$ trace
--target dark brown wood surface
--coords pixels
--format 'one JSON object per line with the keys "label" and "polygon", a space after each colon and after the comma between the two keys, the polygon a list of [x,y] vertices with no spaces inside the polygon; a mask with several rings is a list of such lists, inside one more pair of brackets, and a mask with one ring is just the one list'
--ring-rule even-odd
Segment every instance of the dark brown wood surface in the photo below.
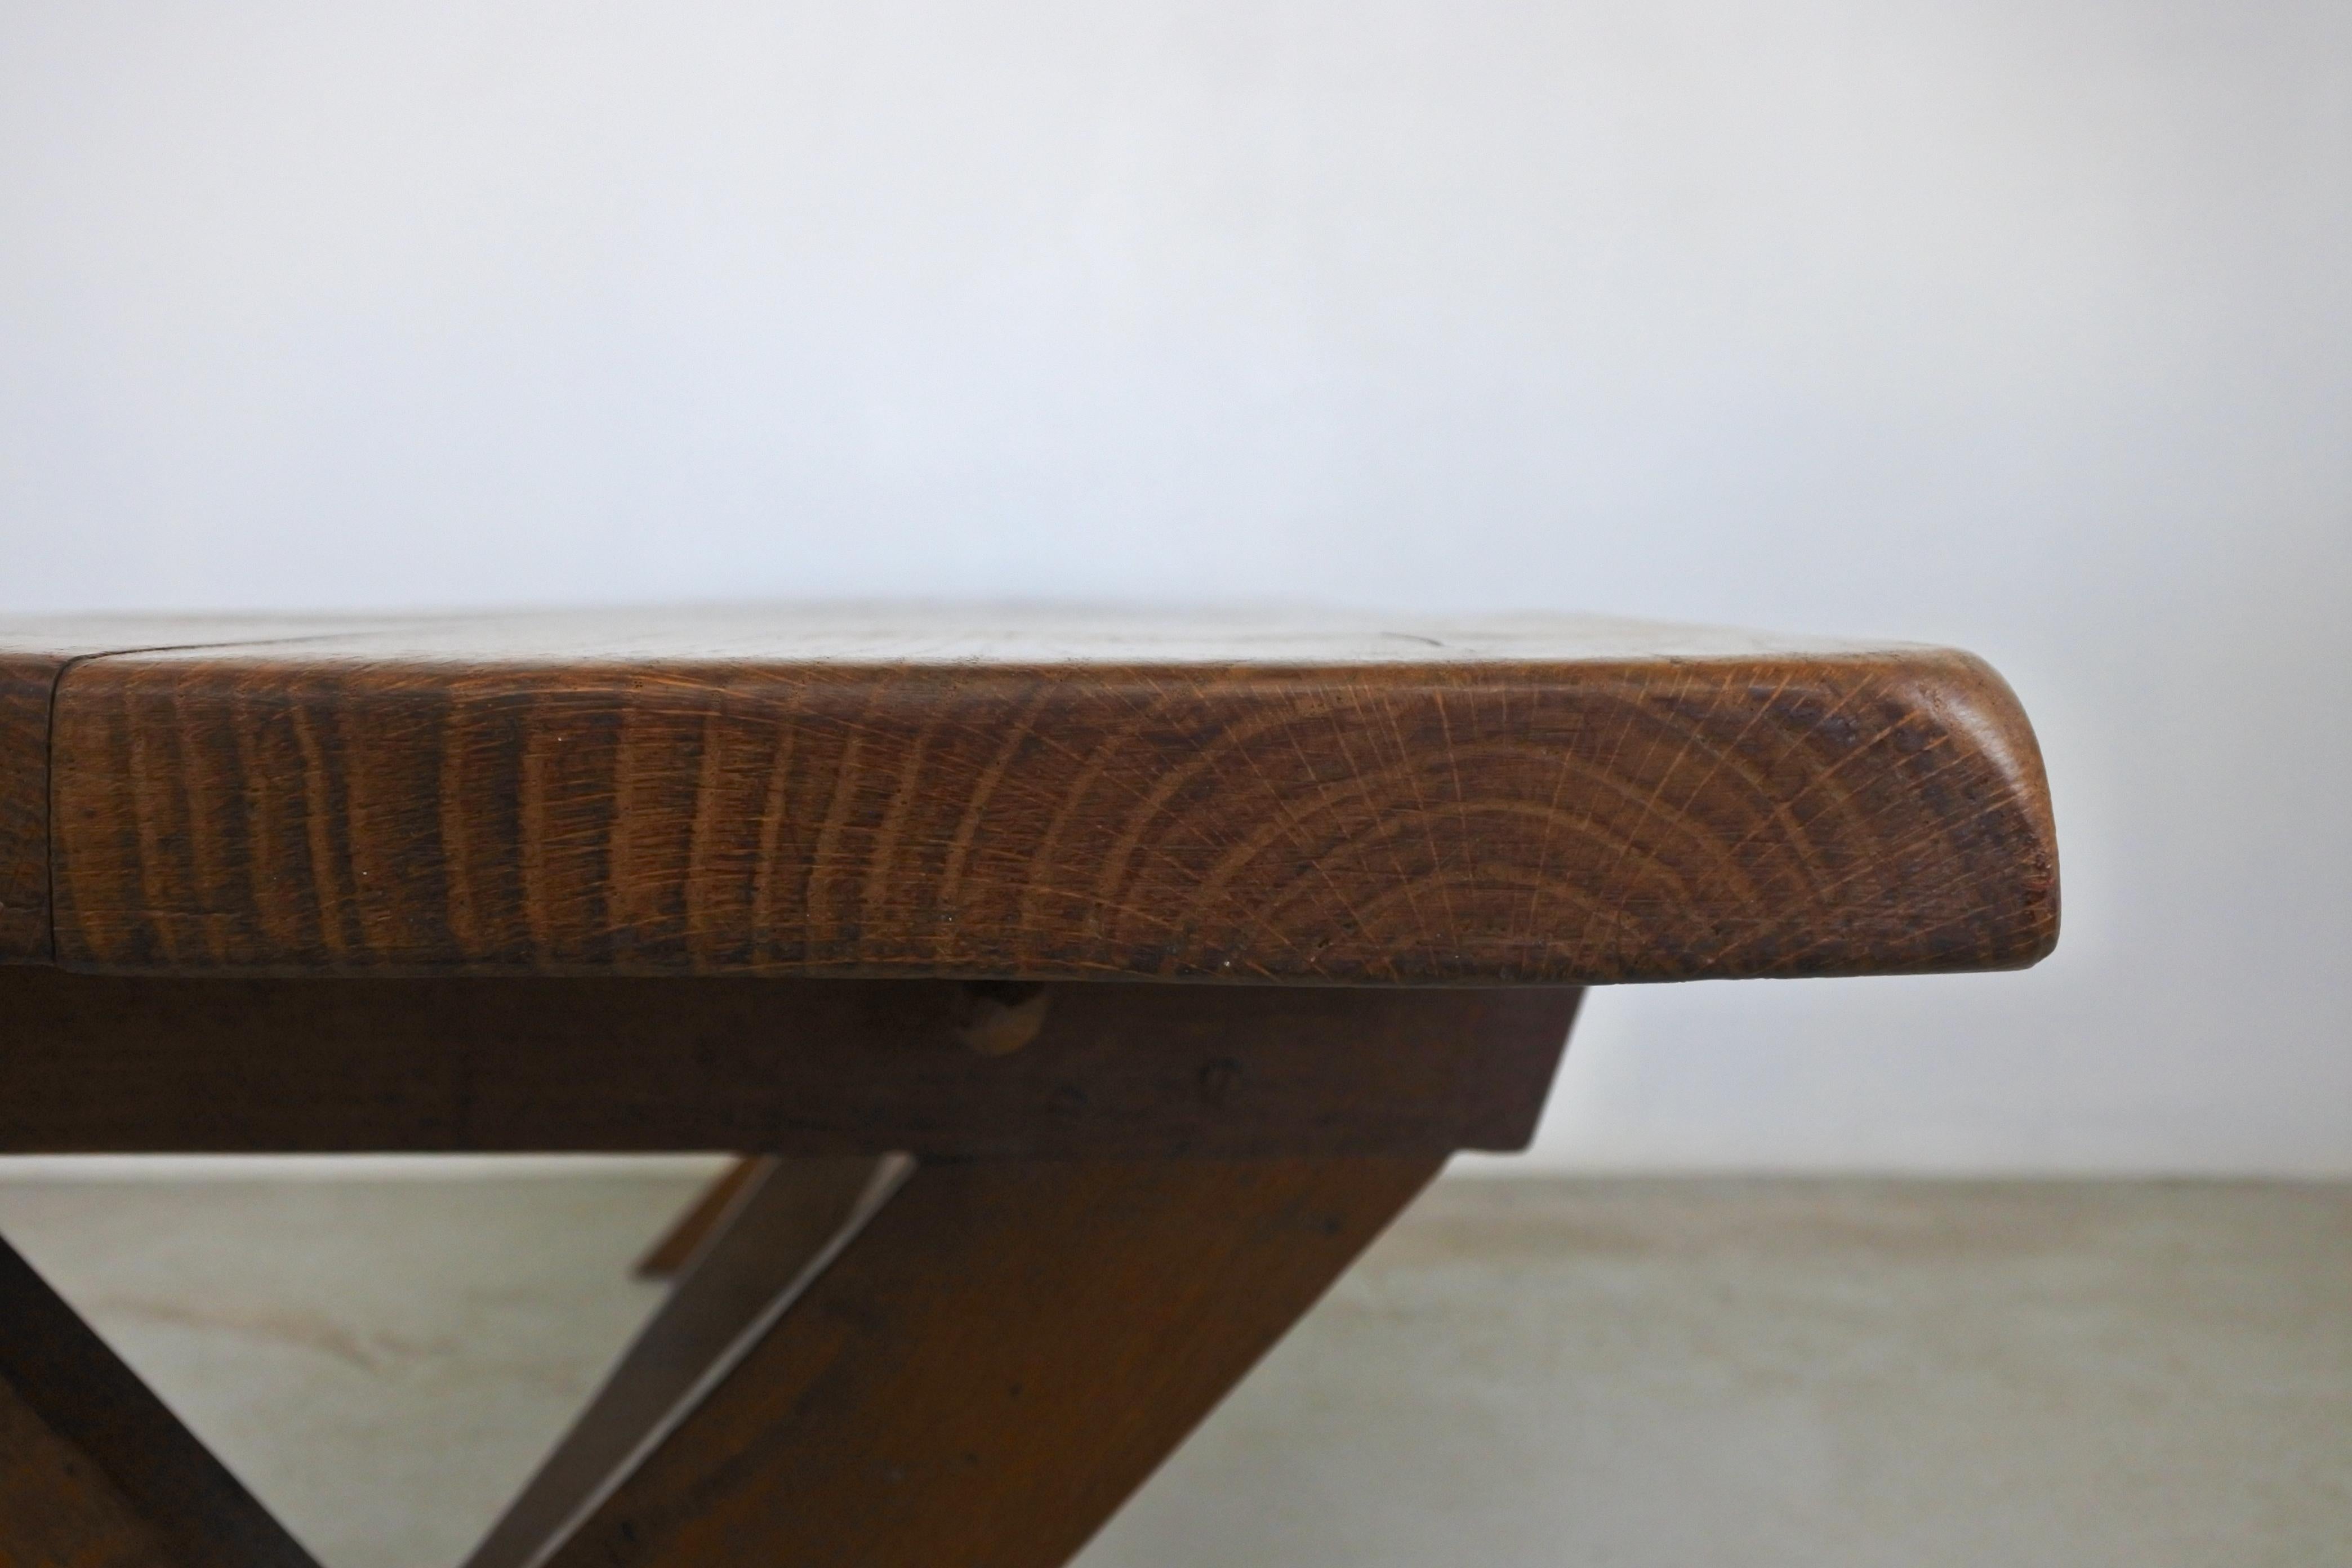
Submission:
{"label": "dark brown wood surface", "polygon": [[859,1212],[904,1173],[903,1155],[875,1159],[751,1162],[736,1202],[712,1222],[707,1240],[666,1302],[637,1337],[589,1405],[467,1561],[465,1568],[527,1568],[540,1550],[627,1471],[628,1464],[745,1334],[799,1287]]}
{"label": "dark brown wood surface", "polygon": [[52,956],[48,891],[48,732],[52,688],[65,661],[59,658],[10,652],[0,643],[0,963],[46,962]]}
{"label": "dark brown wood surface", "polygon": [[[317,620],[243,616],[94,616],[0,619],[0,963],[49,962],[53,956],[49,900],[50,735],[54,690],[64,671],[79,660],[127,651],[303,637],[335,631],[335,626]],[[387,622],[370,618],[341,629],[383,627]]]}
{"label": "dark brown wood surface", "polygon": [[[0,963],[47,963],[53,955],[49,903],[50,732],[52,700],[58,677],[75,660],[113,650],[175,642],[198,634],[184,621],[142,622],[110,617],[0,622]],[[211,627],[219,641],[253,631],[247,623],[194,623]]]}
{"label": "dark brown wood surface", "polygon": [[135,1503],[78,1447],[64,1438],[4,1380],[0,1378],[0,1563],[11,1568],[177,1568],[172,1546],[141,1515]]}
{"label": "dark brown wood surface", "polygon": [[139,1513],[139,1507],[79,1449],[62,1436],[0,1376],[0,1563],[10,1568],[177,1568],[172,1548]]}
{"label": "dark brown wood surface", "polygon": [[306,1553],[13,1249],[0,1241],[0,1564],[26,1568],[316,1568]]}
{"label": "dark brown wood surface", "polygon": [[840,1568],[852,1564],[963,1564],[977,1568],[1059,1568],[1429,1180],[1442,1162],[1423,1159],[990,1162],[923,1166],[865,1224],[763,1336],[543,1562],[548,1568]]}
{"label": "dark brown wood surface", "polygon": [[0,767],[53,773],[50,861],[57,960],[81,969],[184,973],[728,973],[1445,983],[1572,983],[2003,967],[2034,962],[2055,941],[2058,891],[2047,794],[2031,731],[2000,678],[1970,656],[1927,647],[1790,642],[1734,633],[1567,618],[1440,627],[782,610],[464,618],[341,636],[79,658],[58,679],[48,762],[12,750]]}
{"label": "dark brown wood surface", "polygon": [[0,967],[0,1152],[734,1150],[828,1156],[906,1151],[940,1155],[1349,1153],[1524,1147],[1565,1042],[1577,994],[1558,988],[1224,987],[1132,983],[1053,985],[1035,1039],[1011,1053],[985,1054],[967,1039],[972,999],[958,982],[709,979],[189,980],[87,975]]}

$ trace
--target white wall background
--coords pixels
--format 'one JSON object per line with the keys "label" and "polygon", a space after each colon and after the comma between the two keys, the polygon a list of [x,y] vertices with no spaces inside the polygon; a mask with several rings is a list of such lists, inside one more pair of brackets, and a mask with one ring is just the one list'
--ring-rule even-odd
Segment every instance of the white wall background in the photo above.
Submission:
{"label": "white wall background", "polygon": [[2003,667],[2041,723],[2059,801],[2069,925],[2057,958],[2023,976],[1635,989],[1596,995],[1542,1143],[1547,1158],[1602,1165],[2352,1173],[2352,7],[2333,0],[1066,0],[244,5],[0,2],[0,609],[420,605],[883,593],[1185,600],[1305,598],[1426,609],[1586,608],[1963,643]]}

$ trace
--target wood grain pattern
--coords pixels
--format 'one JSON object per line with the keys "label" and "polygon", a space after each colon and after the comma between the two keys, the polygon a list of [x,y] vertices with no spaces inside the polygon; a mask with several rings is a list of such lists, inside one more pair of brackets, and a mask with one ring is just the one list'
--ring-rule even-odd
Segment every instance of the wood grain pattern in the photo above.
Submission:
{"label": "wood grain pattern", "polygon": [[63,672],[77,661],[124,651],[282,639],[392,625],[380,618],[338,625],[310,618],[236,616],[92,616],[15,619],[0,623],[0,963],[46,963],[54,958],[49,902],[50,730],[54,690]]}
{"label": "wood grain pattern", "polygon": [[1577,994],[1553,988],[1217,987],[1127,983],[1058,985],[1037,1038],[1014,1053],[989,1057],[965,1042],[965,987],[951,982],[620,978],[191,980],[82,975],[21,966],[0,971],[0,1152],[736,1150],[814,1156],[910,1152],[945,1156],[1332,1153],[1523,1148],[1557,1067]]}
{"label": "wood grain pattern", "polygon": [[52,957],[48,887],[49,721],[52,688],[66,661],[54,657],[10,652],[0,643],[0,963],[46,962]]}
{"label": "wood grain pattern", "polygon": [[976,632],[784,611],[641,620],[520,617],[306,643],[119,656],[76,664],[61,680],[55,723],[57,955],[71,966],[134,972],[665,973],[1440,983],[1576,983],[1967,969],[2032,963],[2055,942],[2058,886],[2047,795],[2031,731],[2000,678],[1970,656],[1930,648],[1801,644],[1631,623],[1548,621],[1408,635],[1032,625]]}
{"label": "wood grain pattern", "polygon": [[310,1557],[12,1248],[0,1241],[0,1563],[50,1568],[317,1568]]}
{"label": "wood grain pattern", "polygon": [[1434,1174],[1441,1162],[1429,1159],[1234,1162],[998,1162],[920,1167],[754,1346],[581,1526],[541,1563],[544,1568],[832,1568],[846,1564],[968,1564],[996,1568],[1059,1568]]}

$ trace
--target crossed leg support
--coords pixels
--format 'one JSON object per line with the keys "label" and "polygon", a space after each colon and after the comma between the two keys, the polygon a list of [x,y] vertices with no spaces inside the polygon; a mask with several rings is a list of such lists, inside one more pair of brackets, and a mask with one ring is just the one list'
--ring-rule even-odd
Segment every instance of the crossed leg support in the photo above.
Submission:
{"label": "crossed leg support", "polygon": [[[600,1460],[618,1446],[601,1397],[471,1563],[471,1568],[579,1568],[585,1564],[971,1563],[1040,1568],[1064,1563],[1429,1180],[1442,1162],[1423,1156],[1248,1161],[1063,1161],[878,1165],[869,1192],[847,1211],[830,1261],[785,1279],[797,1245],[748,1258],[764,1206],[755,1202],[712,1247],[607,1386],[614,1409],[708,1303],[755,1271],[782,1281],[726,1352],[714,1380],[685,1388],[609,1470]],[[766,1184],[791,1190],[800,1173],[785,1165]],[[560,1490],[573,1498],[571,1510],[544,1508]]]}
{"label": "crossed leg support", "polygon": [[316,1568],[309,1555],[11,1247],[0,1241],[0,1564],[26,1568]]}
{"label": "crossed leg support", "polygon": [[[926,1153],[794,1154],[756,1162],[656,1314],[583,1414],[468,1562],[467,1568],[1053,1568],[1064,1564],[1440,1169],[1450,1147],[1494,1139],[1496,1093],[1523,1101],[1519,1135],[1531,1124],[1574,1006],[1573,992],[1502,1005],[1468,991],[1382,1005],[1380,993],[1269,1011],[1287,1037],[1258,1039],[1233,1027],[1232,993],[1210,1005],[1222,1021],[1197,1068],[1165,1023],[1205,994],[1182,987],[1094,987],[1073,1013],[1097,1031],[1129,1006],[1139,1021],[1129,1044],[1192,1092],[1172,1121],[1121,1100],[1123,1153],[1105,1154],[1053,1128],[1064,1110],[1043,1105],[1034,1151],[961,1157],[930,1109],[891,1141],[929,1142]],[[0,1442],[32,1430],[45,1470],[0,1484],[0,1563],[35,1565],[308,1564],[309,1559],[12,1254],[0,1279]],[[1200,1085],[1230,1094],[1228,1079],[1285,1082],[1297,1126],[1263,1151],[1201,1153]],[[1418,1122],[1381,1072],[1382,1052],[1419,1051],[1412,1084],[1485,1075],[1475,1127]],[[27,1381],[19,1323],[39,1323],[101,1373]],[[1063,1070],[1098,1059],[1046,1027],[1039,1085],[1087,1089]],[[92,1409],[137,1407],[132,1440],[91,1439]],[[1301,1061],[1355,1089],[1315,1093]],[[1259,1107],[1250,1139],[1266,1142],[1271,1123]],[[1423,1038],[1393,1040],[1384,1017]],[[1363,1060],[1348,1062],[1349,1021]]]}

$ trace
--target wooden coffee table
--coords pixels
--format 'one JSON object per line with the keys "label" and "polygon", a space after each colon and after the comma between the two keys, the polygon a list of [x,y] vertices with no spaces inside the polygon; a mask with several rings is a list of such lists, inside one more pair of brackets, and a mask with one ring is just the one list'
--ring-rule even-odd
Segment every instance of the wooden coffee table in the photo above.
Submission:
{"label": "wooden coffee table", "polygon": [[[1525,1145],[1584,984],[2015,968],[2052,950],[2058,913],[2053,819],[2032,733],[2000,678],[1963,653],[1574,618],[1440,624],[785,608],[311,621],[0,622],[0,1151],[32,1152],[735,1151],[755,1155],[645,1335],[471,1562],[478,1568],[777,1563],[1046,1568],[1068,1558],[1456,1151]],[[37,1564],[298,1564],[309,1557],[13,1253],[0,1246],[0,1563]]]}

